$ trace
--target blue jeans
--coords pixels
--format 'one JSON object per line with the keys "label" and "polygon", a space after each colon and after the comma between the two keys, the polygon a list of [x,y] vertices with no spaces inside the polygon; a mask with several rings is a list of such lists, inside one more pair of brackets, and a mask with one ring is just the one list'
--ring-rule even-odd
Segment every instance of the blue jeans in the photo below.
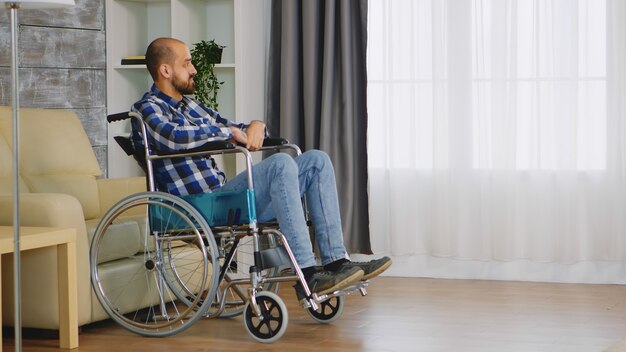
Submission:
{"label": "blue jeans", "polygon": [[[303,211],[301,197],[305,194],[308,208],[314,227],[316,240],[320,253],[321,264],[324,265],[342,258],[348,258],[344,244],[334,172],[332,164],[327,154],[318,150],[310,150],[295,158],[285,153],[277,153],[253,166],[254,189],[256,201],[257,218],[261,222],[278,221],[281,230],[284,234],[300,268],[317,265]],[[243,172],[226,183],[220,190],[239,190],[247,188],[247,173]]]}

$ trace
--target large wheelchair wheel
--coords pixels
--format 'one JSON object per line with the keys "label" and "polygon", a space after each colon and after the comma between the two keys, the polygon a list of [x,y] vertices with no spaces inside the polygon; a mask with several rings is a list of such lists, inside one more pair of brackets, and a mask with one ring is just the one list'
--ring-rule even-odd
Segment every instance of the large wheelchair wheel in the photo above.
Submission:
{"label": "large wheelchair wheel", "polygon": [[288,313],[285,305],[279,296],[271,292],[261,292],[256,296],[256,300],[261,312],[258,318],[254,313],[248,301],[245,307],[243,320],[246,330],[252,338],[259,342],[266,343],[271,343],[276,341],[282,337],[286,330],[288,323]]}
{"label": "large wheelchair wheel", "polygon": [[217,253],[214,237],[204,218],[191,205],[179,198],[162,192],[142,192],[125,198],[110,209],[104,216],[95,231],[90,250],[91,280],[95,293],[103,308],[113,320],[132,332],[146,336],[168,336],[184,330],[196,321],[208,310],[217,290],[219,265],[214,263]]}
{"label": "large wheelchair wheel", "polygon": [[[250,267],[254,265],[254,248],[252,235],[238,238],[232,237],[226,237],[216,238],[219,245],[220,256],[226,261],[229,253],[233,251],[231,260],[222,263],[225,274],[223,279],[220,284],[213,306],[209,311],[210,315],[215,315],[222,304],[225,306],[218,316],[221,318],[228,318],[241,315],[248,300],[248,294],[250,274]],[[259,235],[259,241],[260,251],[277,247],[277,241],[272,234]],[[261,291],[269,291],[277,294],[279,287],[278,283],[264,283],[257,289]],[[272,267],[262,270],[261,276],[265,278],[278,276],[280,267]],[[247,284],[227,285],[235,280],[239,281],[248,280]]]}

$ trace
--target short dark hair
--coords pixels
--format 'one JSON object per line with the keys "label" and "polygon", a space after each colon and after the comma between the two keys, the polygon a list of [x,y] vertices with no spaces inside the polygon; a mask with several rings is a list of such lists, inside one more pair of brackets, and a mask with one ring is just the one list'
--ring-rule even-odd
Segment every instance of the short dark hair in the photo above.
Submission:
{"label": "short dark hair", "polygon": [[147,68],[153,80],[157,81],[158,75],[158,68],[160,64],[165,63],[172,64],[175,60],[174,52],[172,49],[172,43],[178,42],[179,43],[185,43],[173,38],[157,38],[151,42],[147,49],[145,56]]}

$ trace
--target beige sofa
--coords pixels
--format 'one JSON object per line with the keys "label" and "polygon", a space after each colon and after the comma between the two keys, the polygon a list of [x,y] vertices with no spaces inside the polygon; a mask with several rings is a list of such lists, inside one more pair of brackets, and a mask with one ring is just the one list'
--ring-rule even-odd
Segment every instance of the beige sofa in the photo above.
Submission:
{"label": "beige sofa", "polygon": [[[55,109],[20,109],[21,148],[20,173],[21,225],[36,226],[71,227],[77,229],[78,323],[82,325],[108,318],[92,291],[89,270],[89,246],[91,237],[100,217],[116,202],[126,195],[145,190],[145,181],[143,177],[112,179],[99,178],[102,173],[80,121],[72,111]],[[22,322],[24,327],[55,329],[59,327],[56,264],[56,251],[49,248],[23,252],[22,258]],[[10,107],[0,107],[0,225],[12,225],[13,184],[12,163],[12,116]],[[4,256],[2,263],[2,316],[4,323],[10,325],[13,320],[13,265],[11,256]]]}

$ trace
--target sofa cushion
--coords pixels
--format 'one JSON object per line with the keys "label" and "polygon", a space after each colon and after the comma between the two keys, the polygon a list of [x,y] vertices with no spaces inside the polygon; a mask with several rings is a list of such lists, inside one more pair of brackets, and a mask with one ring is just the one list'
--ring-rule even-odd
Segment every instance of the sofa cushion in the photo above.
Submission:
{"label": "sofa cushion", "polygon": [[[112,225],[108,228],[109,233],[107,241],[112,241],[112,244],[106,244],[103,248],[116,248],[115,250],[111,249],[106,249],[109,253],[101,258],[100,261],[108,261],[123,258],[145,251],[146,249],[151,250],[155,249],[153,241],[146,241],[145,237],[146,231],[146,216],[143,214],[137,214],[133,215],[134,211],[124,216],[117,218],[116,223]],[[95,219],[86,221],[87,231],[90,243],[92,242],[95,231],[100,223],[100,219]]]}
{"label": "sofa cushion", "polygon": [[[0,194],[7,194],[12,193],[13,189],[13,167],[12,169],[13,160],[12,149],[9,145],[5,138],[0,134]],[[20,192],[26,192],[27,188],[23,180],[20,175],[19,180],[19,188]]]}
{"label": "sofa cushion", "polygon": [[[87,136],[78,117],[71,110],[23,108],[20,112],[20,155],[20,172],[31,192],[65,193],[76,197],[83,207],[85,218],[89,219],[100,215],[96,177],[102,173]],[[7,107],[0,107],[0,131],[7,140],[11,140],[11,110]]]}
{"label": "sofa cushion", "polygon": [[119,259],[132,257],[139,252],[141,245],[140,231],[137,223],[133,221],[122,221],[122,222],[111,224],[107,230],[107,235],[103,237],[102,241],[99,245],[100,250],[99,253],[98,263],[110,262]]}
{"label": "sofa cushion", "polygon": [[77,198],[81,204],[86,219],[97,217],[99,214],[99,209],[98,190],[93,176],[81,175],[25,175],[24,178],[32,192],[41,193],[61,193],[71,195]]}
{"label": "sofa cushion", "polygon": [[98,179],[97,182],[99,190],[100,209],[103,213],[114,206],[117,202],[133,193],[146,190],[146,181],[145,177],[131,177],[127,178]]}

